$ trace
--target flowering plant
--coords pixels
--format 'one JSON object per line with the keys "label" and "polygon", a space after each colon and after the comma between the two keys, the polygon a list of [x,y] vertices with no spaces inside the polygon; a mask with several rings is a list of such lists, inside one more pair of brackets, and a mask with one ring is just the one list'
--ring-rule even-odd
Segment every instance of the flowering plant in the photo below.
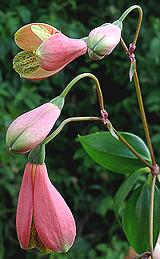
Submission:
{"label": "flowering plant", "polygon": [[[160,169],[156,162],[154,154],[144,108],[138,76],[136,62],[135,49],[141,25],[142,17],[142,10],[140,6],[135,5],[126,10],[119,19],[111,24],[104,24],[92,30],[87,37],[75,40],[69,38],[51,26],[42,24],[33,24],[22,27],[16,35],[16,42],[24,51],[16,56],[13,61],[15,70],[22,76],[31,79],[41,79],[47,77],[56,73],[73,60],[88,51],[89,57],[94,60],[99,60],[109,55],[120,42],[130,61],[129,77],[130,81],[134,80],[147,146],[141,138],[134,134],[127,132],[121,132],[116,130],[113,126],[108,111],[105,110],[103,96],[99,82],[95,76],[89,73],[83,73],[72,80],[57,98],[63,100],[77,81],[85,77],[89,77],[95,80],[100,108],[99,116],[79,117],[75,117],[66,119],[48,136],[49,133],[60,114],[60,109],[57,103],[48,105],[52,109],[43,110],[41,106],[17,118],[9,128],[7,132],[7,143],[11,150],[22,152],[30,151],[27,165],[25,171],[19,196],[17,212],[17,234],[22,248],[26,249],[36,247],[43,251],[48,252],[54,251],[57,252],[67,251],[73,244],[76,233],[74,219],[68,207],[61,196],[52,185],[49,180],[44,162],[45,158],[44,152],[45,146],[59,134],[65,125],[71,122],[84,121],[101,122],[108,131],[98,132],[84,136],[79,136],[79,140],[87,154],[96,162],[103,167],[117,173],[126,174],[126,178],[116,193],[114,201],[114,209],[117,217],[131,246],[135,250],[136,258],[149,258],[158,259],[159,255],[159,241],[158,237],[160,230],[160,191],[157,184],[159,179]],[[128,48],[121,35],[123,21],[133,9],[139,10],[139,16],[137,28],[134,38]],[[30,45],[28,41],[28,35],[33,34],[33,44]],[[139,181],[142,175],[144,181]],[[51,111],[54,113],[47,115]],[[44,216],[42,210],[45,210]],[[22,207],[26,204],[26,208]],[[51,214],[53,215],[53,222]]]}

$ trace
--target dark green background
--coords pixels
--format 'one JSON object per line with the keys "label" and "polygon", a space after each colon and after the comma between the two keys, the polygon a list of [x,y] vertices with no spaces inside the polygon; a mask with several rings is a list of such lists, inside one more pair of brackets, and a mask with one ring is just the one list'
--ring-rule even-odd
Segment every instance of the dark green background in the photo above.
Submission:
{"label": "dark green background", "polygon": [[[51,99],[59,94],[69,81],[82,72],[92,72],[97,76],[101,84],[109,117],[116,129],[123,131],[130,131],[144,138],[144,134],[140,121],[135,92],[133,83],[129,83],[128,76],[128,70],[129,66],[128,59],[119,45],[111,55],[98,62],[91,61],[87,55],[81,57],[74,61],[58,74],[44,81],[30,81],[21,79],[12,67],[12,60],[19,50],[14,43],[13,35],[21,26],[31,22],[43,22],[51,24],[68,36],[78,38],[86,36],[92,28],[107,22],[111,22],[117,19],[125,9],[136,3],[132,1],[114,0],[84,1],[67,0],[45,1],[22,1],[14,0],[6,1],[0,0],[0,259],[13,259],[18,257],[22,259],[38,258],[61,259],[76,259],[123,259],[128,248],[127,242],[114,216],[112,203],[115,192],[123,179],[120,175],[112,173],[100,167],[86,155],[76,138],[78,134],[85,134],[105,129],[97,124],[78,123],[66,127],[60,135],[51,143],[47,147],[47,164],[49,175],[57,189],[61,192],[71,209],[76,219],[78,231],[77,238],[74,246],[67,254],[57,255],[53,254],[45,256],[35,250],[26,252],[21,249],[17,240],[15,225],[15,220],[17,197],[27,156],[10,154],[7,150],[5,142],[5,132],[10,122],[19,115]],[[160,80],[159,76],[160,70],[160,7],[158,1],[136,1],[143,7],[144,17],[141,31],[136,50],[139,75],[142,86],[144,100],[151,131],[154,148],[158,160],[160,161],[158,154],[160,143]],[[94,84],[90,79],[82,79],[70,93],[66,100],[66,104],[58,123],[69,116],[95,116],[99,115],[97,100]],[[131,43],[135,31],[137,20],[137,13],[133,12],[124,22],[123,36],[127,43]]]}

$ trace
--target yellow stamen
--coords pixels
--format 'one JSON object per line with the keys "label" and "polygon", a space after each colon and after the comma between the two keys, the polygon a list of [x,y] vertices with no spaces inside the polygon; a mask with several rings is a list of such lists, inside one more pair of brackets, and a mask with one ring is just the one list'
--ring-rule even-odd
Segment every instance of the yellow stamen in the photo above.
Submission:
{"label": "yellow stamen", "polygon": [[34,53],[29,51],[24,51],[20,52],[14,57],[13,62],[13,67],[17,73],[19,73],[21,77],[26,76],[30,74],[31,74],[37,70],[39,66],[38,62]]}
{"label": "yellow stamen", "polygon": [[31,249],[36,248],[40,250],[40,252],[47,254],[52,252],[53,251],[49,249],[45,247],[45,246],[40,239],[36,230],[34,222],[32,222],[31,230],[30,239],[29,245],[28,249]]}

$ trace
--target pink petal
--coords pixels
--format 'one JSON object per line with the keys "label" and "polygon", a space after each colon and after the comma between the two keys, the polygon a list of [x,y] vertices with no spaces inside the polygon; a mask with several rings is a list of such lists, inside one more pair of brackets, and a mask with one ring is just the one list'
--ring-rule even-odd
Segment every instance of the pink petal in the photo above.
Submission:
{"label": "pink petal", "polygon": [[15,34],[15,41],[18,46],[22,49],[28,51],[33,51],[43,42],[32,32],[31,27],[33,25],[39,25],[44,27],[48,30],[51,35],[57,32],[58,30],[52,26],[44,23],[30,23],[32,24],[28,24],[20,28]]}
{"label": "pink petal", "polygon": [[62,252],[67,251],[71,247],[73,243],[75,238],[76,232],[75,222],[72,214],[69,208],[60,194],[55,188],[50,181],[48,177],[47,170],[45,165],[38,165],[35,178],[34,201],[34,220],[36,229],[39,236],[41,240],[47,248],[57,252]]}
{"label": "pink petal", "polygon": [[31,176],[32,168],[32,164],[27,163],[24,173],[20,190],[18,200],[17,210],[16,219],[16,224],[18,239],[20,244],[23,249],[27,249],[29,245],[30,237],[30,233],[32,220],[33,208],[33,194],[32,175]]}
{"label": "pink petal", "polygon": [[65,66],[73,60],[78,57],[84,54],[87,50],[87,45],[85,41],[80,39],[72,39],[59,32],[55,34],[43,42],[36,51],[36,55],[38,62],[40,66],[41,67],[46,70],[52,71],[56,70]]}
{"label": "pink petal", "polygon": [[156,246],[155,247],[153,253],[153,259],[159,259],[160,257],[160,235],[159,235]]}
{"label": "pink petal", "polygon": [[7,131],[6,138],[7,145],[14,151],[14,150],[18,152],[26,152],[35,147],[42,142],[51,130],[54,124],[58,118],[60,114],[60,109],[56,106],[51,103],[46,103],[20,116],[12,122]]}
{"label": "pink petal", "polygon": [[98,27],[94,29],[89,33],[88,40],[88,52],[91,59],[96,60],[102,59],[105,55],[109,55],[117,45],[119,43],[121,35],[121,31],[119,27],[117,25],[111,24],[107,24]]}

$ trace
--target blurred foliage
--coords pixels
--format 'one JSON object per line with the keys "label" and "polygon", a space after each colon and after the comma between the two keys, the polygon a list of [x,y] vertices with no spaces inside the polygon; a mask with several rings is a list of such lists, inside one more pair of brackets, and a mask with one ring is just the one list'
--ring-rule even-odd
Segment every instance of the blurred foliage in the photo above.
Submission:
{"label": "blurred foliage", "polygon": [[[45,256],[36,250],[27,252],[21,250],[17,240],[15,225],[16,204],[24,167],[27,156],[10,154],[7,150],[5,142],[5,132],[10,122],[17,116],[35,107],[59,94],[69,81],[81,72],[93,72],[99,79],[103,90],[107,111],[114,126],[119,130],[132,132],[144,138],[143,131],[139,116],[136,97],[133,83],[129,83],[128,76],[129,62],[120,45],[115,50],[110,56],[99,62],[93,62],[86,56],[78,58],[57,75],[44,81],[28,81],[20,78],[12,68],[12,60],[18,49],[13,40],[13,35],[20,26],[32,22],[46,22],[63,31],[68,36],[77,38],[86,36],[91,29],[106,22],[111,22],[117,19],[123,11],[136,2],[108,0],[91,1],[61,0],[52,1],[0,0],[0,113],[0,210],[0,259],[26,258],[71,259],[77,258],[82,259],[90,258],[95,259],[124,259],[128,245],[113,213],[113,196],[123,179],[121,175],[114,174],[100,167],[87,156],[82,149],[76,137],[78,133],[82,135],[104,129],[97,124],[78,123],[66,126],[62,133],[51,143],[47,147],[47,163],[50,177],[69,205],[76,219],[78,231],[76,242],[72,249],[66,254]],[[144,11],[144,18],[140,35],[137,45],[137,60],[140,79],[142,86],[143,94],[155,152],[158,160],[158,148],[160,144],[159,134],[160,130],[160,80],[159,76],[160,58],[160,32],[159,4],[150,0],[145,3],[140,0],[136,3],[141,5]],[[83,79],[72,91],[68,97],[61,117],[58,123],[69,116],[88,115],[95,116],[99,114],[94,83],[88,79]],[[133,12],[124,23],[123,35],[128,45],[132,41],[137,21],[137,13]]]}

